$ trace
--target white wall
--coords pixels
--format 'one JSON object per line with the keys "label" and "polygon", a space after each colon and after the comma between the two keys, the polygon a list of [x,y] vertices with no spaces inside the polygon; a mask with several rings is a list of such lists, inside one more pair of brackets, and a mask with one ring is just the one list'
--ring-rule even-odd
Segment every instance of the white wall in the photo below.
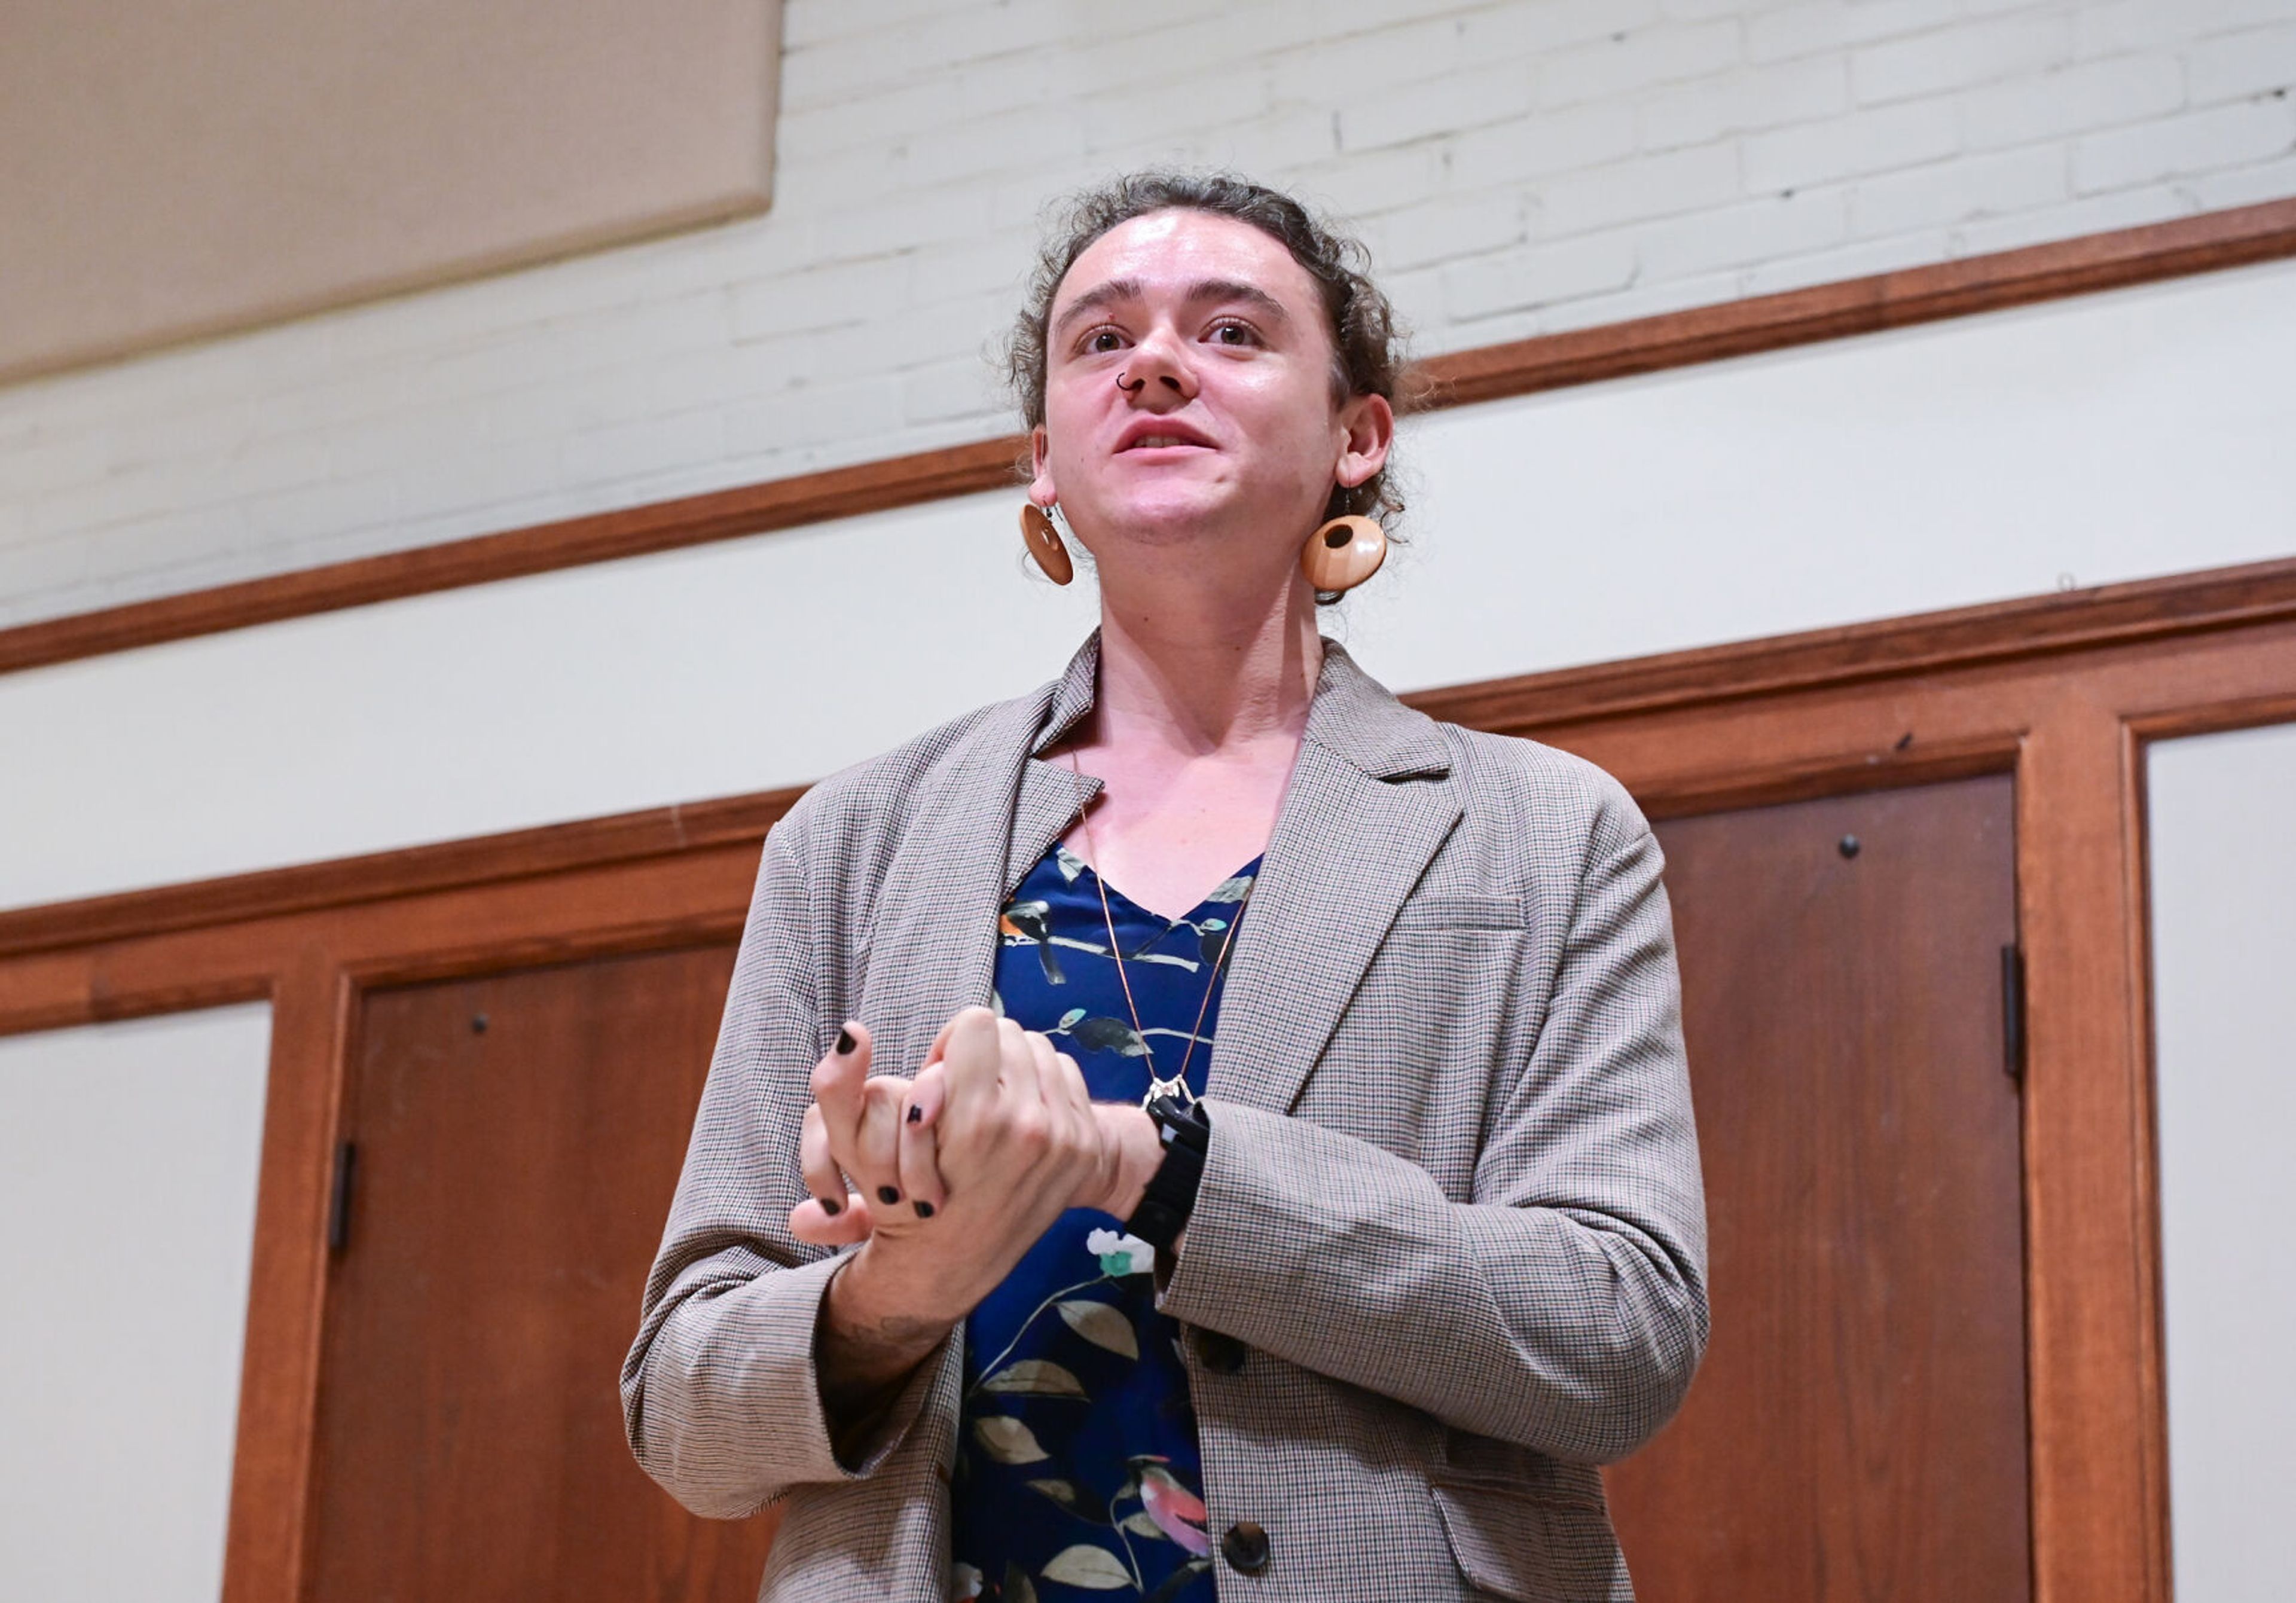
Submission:
{"label": "white wall", "polygon": [[2296,1127],[2296,724],[2155,744],[2148,761],[2159,1145],[2175,1583],[2185,1603],[2281,1603],[2296,1572],[2296,1265],[2284,1242],[2296,1204],[2291,1133]]}
{"label": "white wall", "polygon": [[1431,353],[2296,193],[2296,0],[1174,0],[1144,10],[1054,0],[789,0],[775,206],[766,217],[0,391],[0,625],[993,434],[1010,427],[982,349],[1009,322],[1041,204],[1084,179],[1151,160],[1229,163],[1305,191],[1361,225],[1396,297]]}
{"label": "white wall", "polygon": [[[2296,263],[2284,263],[1432,415],[1409,435],[1416,542],[1326,624],[1396,689],[1416,688],[2050,590],[2287,553],[2296,478],[2286,374],[2296,371]],[[1063,592],[1024,576],[1011,494],[973,498],[420,598],[0,676],[0,907],[65,898],[812,781],[980,702],[1020,693],[1054,674],[1092,623],[1089,580]]]}
{"label": "white wall", "polygon": [[212,1603],[221,1587],[267,1061],[270,1008],[257,1004],[0,1040],[0,1597],[84,1603]]}

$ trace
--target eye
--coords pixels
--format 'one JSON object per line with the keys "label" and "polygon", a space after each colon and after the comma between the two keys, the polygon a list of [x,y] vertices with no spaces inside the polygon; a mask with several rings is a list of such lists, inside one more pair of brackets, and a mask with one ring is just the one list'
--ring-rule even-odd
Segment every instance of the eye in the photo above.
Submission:
{"label": "eye", "polygon": [[1245,323],[1234,321],[1224,321],[1214,325],[1210,331],[1213,341],[1218,344],[1238,347],[1258,343],[1257,332]]}
{"label": "eye", "polygon": [[1091,353],[1106,353],[1120,348],[1122,342],[1120,335],[1112,328],[1103,327],[1093,331],[1085,337],[1084,348]]}

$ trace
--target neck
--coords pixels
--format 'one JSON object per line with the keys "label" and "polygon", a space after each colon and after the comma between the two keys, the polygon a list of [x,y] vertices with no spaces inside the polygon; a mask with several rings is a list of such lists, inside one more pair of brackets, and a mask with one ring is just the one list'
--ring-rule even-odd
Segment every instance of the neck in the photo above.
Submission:
{"label": "neck", "polygon": [[1255,594],[1251,586],[1187,586],[1193,593],[1174,595],[1141,583],[1111,585],[1103,569],[1098,688],[1086,744],[1100,748],[1154,746],[1191,757],[1275,741],[1295,743],[1304,731],[1324,656],[1312,593],[1294,568]]}

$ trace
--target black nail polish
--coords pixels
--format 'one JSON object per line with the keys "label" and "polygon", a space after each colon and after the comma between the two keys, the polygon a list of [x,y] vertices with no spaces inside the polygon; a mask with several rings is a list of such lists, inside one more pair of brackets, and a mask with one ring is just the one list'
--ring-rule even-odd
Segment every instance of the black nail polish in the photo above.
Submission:
{"label": "black nail polish", "polygon": [[835,1045],[835,1053],[840,1056],[849,1054],[854,1049],[856,1043],[849,1029],[841,1026]]}
{"label": "black nail polish", "polygon": [[823,1198],[818,1199],[824,1212],[832,1216],[841,1213],[843,1206],[841,1202],[826,1198]]}
{"label": "black nail polish", "polygon": [[890,1205],[898,1203],[900,1198],[898,1189],[890,1185],[882,1185],[878,1190],[878,1195],[883,1203]]}
{"label": "black nail polish", "polygon": [[913,1104],[908,1109],[906,1115],[906,1122],[911,1123],[919,1122],[922,1116],[922,1108]]}
{"label": "black nail polish", "polygon": [[931,1204],[922,1199],[916,1199],[913,1205],[919,1218],[931,1218],[936,1211]]}

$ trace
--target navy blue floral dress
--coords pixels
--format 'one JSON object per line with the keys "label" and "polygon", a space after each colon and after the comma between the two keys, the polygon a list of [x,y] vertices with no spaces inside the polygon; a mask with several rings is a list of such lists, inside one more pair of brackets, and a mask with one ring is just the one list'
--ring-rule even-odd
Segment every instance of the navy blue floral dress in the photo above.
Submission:
{"label": "navy blue floral dress", "polygon": [[[1154,1309],[1153,1250],[1098,1209],[1068,1210],[967,1320],[960,1435],[952,1489],[952,1599],[1025,1603],[1132,1597],[1164,1603],[1213,1603],[1196,1424],[1177,1342],[1179,1324]],[[1178,920],[1153,914],[1108,887],[1108,903],[1142,1029],[1136,1032],[1110,946],[1098,880],[1083,861],[1057,843],[1021,883],[1001,913],[996,1008],[1029,1029],[1044,1033],[1077,1061],[1095,1100],[1139,1102],[1149,1086],[1148,1047],[1164,1076],[1177,1073],[1202,1006],[1202,1026],[1185,1075],[1192,1092],[1202,1093],[1219,1007],[1214,966],[1260,863],[1257,857]]]}

